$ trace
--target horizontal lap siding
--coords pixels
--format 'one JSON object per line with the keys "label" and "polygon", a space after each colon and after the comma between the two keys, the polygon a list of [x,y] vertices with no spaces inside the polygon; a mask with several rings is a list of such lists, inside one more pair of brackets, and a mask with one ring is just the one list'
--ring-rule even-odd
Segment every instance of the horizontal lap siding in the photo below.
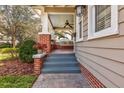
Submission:
{"label": "horizontal lap siding", "polygon": [[87,40],[88,32],[88,25],[87,15],[86,13],[83,22],[84,20],[84,29],[83,27],[84,34],[83,32],[84,41],[76,43],[76,54],[77,58],[82,65],[83,65],[97,78],[107,87],[124,87],[124,6],[119,6],[118,11],[119,19],[118,21],[119,25],[118,30],[119,28],[119,35],[117,35],[106,37],[96,39],[92,40]]}

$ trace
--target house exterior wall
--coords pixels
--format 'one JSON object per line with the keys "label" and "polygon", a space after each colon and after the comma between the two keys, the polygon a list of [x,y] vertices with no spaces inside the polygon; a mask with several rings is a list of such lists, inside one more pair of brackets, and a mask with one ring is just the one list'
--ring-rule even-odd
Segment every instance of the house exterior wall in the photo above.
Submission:
{"label": "house exterior wall", "polygon": [[87,7],[86,12],[83,16],[83,40],[75,43],[75,53],[78,61],[86,68],[100,81],[107,87],[124,87],[124,6],[120,6],[119,4],[118,9],[118,26],[119,34],[105,37],[103,37],[95,39],[88,40],[88,9]]}

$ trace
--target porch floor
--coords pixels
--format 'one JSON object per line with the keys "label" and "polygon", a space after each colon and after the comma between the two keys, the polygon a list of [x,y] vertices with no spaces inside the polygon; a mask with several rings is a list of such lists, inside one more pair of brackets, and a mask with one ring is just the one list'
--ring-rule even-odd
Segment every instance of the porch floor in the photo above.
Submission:
{"label": "porch floor", "polygon": [[[39,75],[38,79],[36,81],[33,86],[33,88],[89,88],[90,86],[88,83],[87,79],[80,73],[41,73],[43,74]],[[51,53],[52,54],[61,54],[59,53],[63,54],[67,54],[74,53],[73,50],[56,50]]]}
{"label": "porch floor", "polygon": [[59,49],[52,51],[51,55],[52,54],[61,54],[59,53],[64,54],[74,53],[73,49]]}

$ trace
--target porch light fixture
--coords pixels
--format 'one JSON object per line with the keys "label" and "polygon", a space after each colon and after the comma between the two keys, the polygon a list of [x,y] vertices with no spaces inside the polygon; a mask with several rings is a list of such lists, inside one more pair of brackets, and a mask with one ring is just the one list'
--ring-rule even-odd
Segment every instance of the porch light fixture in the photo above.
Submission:
{"label": "porch light fixture", "polygon": [[77,5],[76,8],[76,15],[80,17],[84,15],[84,12],[86,8],[86,5]]}
{"label": "porch light fixture", "polygon": [[83,12],[82,9],[83,9],[82,5],[77,5],[76,8],[76,15],[80,17],[83,16]]}

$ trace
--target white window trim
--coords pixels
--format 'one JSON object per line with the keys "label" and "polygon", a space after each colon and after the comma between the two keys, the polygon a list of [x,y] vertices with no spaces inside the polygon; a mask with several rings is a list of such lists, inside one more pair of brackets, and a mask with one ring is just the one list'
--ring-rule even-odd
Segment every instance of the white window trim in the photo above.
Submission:
{"label": "white window trim", "polygon": [[88,40],[98,38],[112,35],[117,34],[119,33],[118,28],[118,6],[116,5],[111,5],[111,27],[105,29],[97,32],[95,32],[95,6],[93,5],[89,5],[88,8]]}
{"label": "white window trim", "polygon": [[[84,41],[83,40],[83,15],[79,21],[79,17],[77,15],[76,17],[76,42]],[[82,20],[82,38],[80,38],[79,25],[79,24]]]}

